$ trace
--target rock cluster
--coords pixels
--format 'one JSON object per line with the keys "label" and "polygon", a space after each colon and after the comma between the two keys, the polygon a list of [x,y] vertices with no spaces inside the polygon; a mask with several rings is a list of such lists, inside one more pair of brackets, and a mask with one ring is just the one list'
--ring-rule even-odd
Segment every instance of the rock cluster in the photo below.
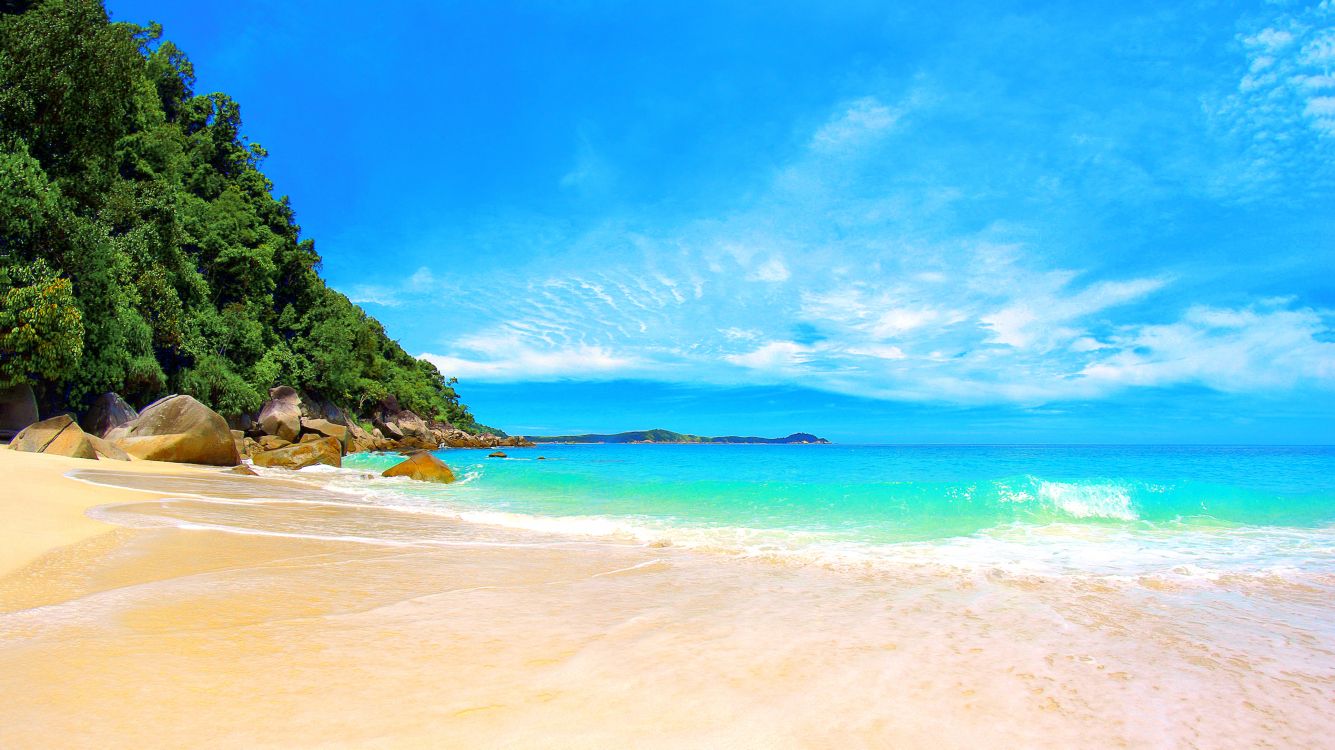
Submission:
{"label": "rock cluster", "polygon": [[[472,435],[443,422],[423,418],[400,405],[396,398],[390,396],[371,409],[371,431],[348,417],[345,411],[332,402],[317,400],[289,386],[279,386],[270,390],[270,397],[257,414],[235,416],[230,423],[242,430],[241,449],[256,465],[300,468],[318,463],[340,466],[342,456],[356,452],[399,452],[430,451],[442,447],[476,448],[525,447],[532,444],[521,438],[501,438],[494,435]],[[338,457],[330,450],[315,451],[305,445],[327,438],[337,446]]]}
{"label": "rock cluster", "polygon": [[60,415],[28,425],[10,443],[10,449],[92,459],[103,458],[118,460],[142,459],[225,466],[234,466],[240,463],[237,445],[225,419],[190,396],[174,395],[155,402],[126,422],[119,419],[127,413],[119,407],[125,403],[113,394],[108,394],[114,398],[100,398],[97,403],[107,407],[89,419],[85,414],[85,423],[94,428],[108,427],[103,435],[85,431],[68,415]]}
{"label": "rock cluster", "polygon": [[98,397],[78,424],[70,415],[60,415],[40,422],[32,388],[20,386],[0,391],[0,439],[13,436],[12,449],[88,458],[141,459],[237,467],[242,457],[250,457],[256,466],[298,469],[317,464],[341,466],[343,456],[353,452],[376,451],[412,453],[403,474],[416,478],[433,477],[429,481],[454,481],[447,466],[425,452],[442,447],[469,448],[529,447],[534,444],[522,438],[470,434],[444,422],[423,418],[402,406],[391,396],[372,408],[370,432],[330,401],[314,399],[289,385],[274,387],[259,412],[224,418],[188,395],[171,395],[137,411],[114,392]]}

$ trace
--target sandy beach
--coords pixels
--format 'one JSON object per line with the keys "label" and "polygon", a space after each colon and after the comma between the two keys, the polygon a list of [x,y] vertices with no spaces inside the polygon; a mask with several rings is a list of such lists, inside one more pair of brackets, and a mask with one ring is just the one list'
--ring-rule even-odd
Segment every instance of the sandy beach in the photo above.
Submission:
{"label": "sandy beach", "polygon": [[278,482],[190,467],[68,460],[0,451],[0,469],[7,478],[4,574],[0,581],[0,747],[828,747],[1317,746],[1333,727],[1329,644],[1311,639],[1301,626],[1328,611],[1324,589],[1241,580],[1209,595],[1236,598],[1252,619],[1277,606],[1287,617],[1260,639],[1229,619],[1191,617],[1181,587],[1004,576],[962,577],[919,566],[862,572],[727,558],[699,551],[472,526],[451,517],[348,504],[311,481]]}
{"label": "sandy beach", "polygon": [[[86,514],[87,509],[98,505],[143,500],[142,493],[103,487],[96,488],[64,477],[65,472],[97,465],[88,460],[43,454],[25,453],[0,448],[0,474],[5,486],[0,495],[0,514],[4,519],[0,540],[0,577],[8,576],[48,552],[112,532],[116,527],[90,519]],[[119,471],[160,475],[205,473],[208,469],[168,463],[132,461],[114,464]]]}

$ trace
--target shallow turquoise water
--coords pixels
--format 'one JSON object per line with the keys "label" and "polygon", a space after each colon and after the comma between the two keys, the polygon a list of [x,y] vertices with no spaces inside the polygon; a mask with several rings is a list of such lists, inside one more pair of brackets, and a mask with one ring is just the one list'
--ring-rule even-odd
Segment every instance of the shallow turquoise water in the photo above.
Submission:
{"label": "shallow turquoise water", "polygon": [[[448,487],[397,484],[388,501],[446,508],[476,522],[576,533],[615,533],[751,551],[870,554],[890,550],[950,549],[965,557],[1010,557],[1022,563],[1059,563],[1066,568],[1214,563],[1233,566],[1335,568],[1335,447],[929,446],[552,445],[509,451],[511,459],[486,459],[486,451],[446,450],[437,452],[463,480]],[[394,455],[350,455],[347,468],[381,470],[402,459]]]}
{"label": "shallow turquoise water", "polygon": [[[873,542],[967,535],[999,524],[1070,522],[1093,524],[1322,527],[1335,523],[1335,448],[1212,447],[774,446],[578,445],[511,451],[509,460],[487,459],[483,451],[441,451],[436,453],[476,486],[465,499],[480,508],[559,516],[588,515],[653,518],[684,523],[833,532]],[[349,456],[348,467],[382,469],[402,459],[395,455]]]}

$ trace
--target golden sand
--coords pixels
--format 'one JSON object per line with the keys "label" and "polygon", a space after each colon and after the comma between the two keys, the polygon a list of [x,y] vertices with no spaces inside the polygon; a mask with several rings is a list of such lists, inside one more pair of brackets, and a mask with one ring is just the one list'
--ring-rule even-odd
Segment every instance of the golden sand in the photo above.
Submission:
{"label": "golden sand", "polygon": [[[104,467],[112,463],[14,451],[0,447],[0,558],[0,577],[10,574],[48,551],[110,532],[113,527],[93,520],[84,513],[88,508],[107,503],[142,500],[143,494],[110,488],[96,488],[64,478],[63,473],[80,468]],[[128,472],[159,474],[199,473],[207,470],[197,467],[157,462],[114,462],[117,469]]]}
{"label": "golden sand", "polygon": [[[166,479],[143,474],[145,467],[6,456],[0,470],[30,482],[3,510],[21,514],[23,529],[51,529],[45,543],[68,545],[42,555],[34,542],[8,564],[23,565],[0,582],[0,748],[299,747],[1198,747],[1257,746],[1318,747],[1331,735],[1335,696],[1329,643],[1313,640],[1302,618],[1326,616],[1328,590],[1270,590],[1247,581],[1210,591],[1243,619],[1192,617],[1179,592],[1127,583],[1052,581],[996,575],[973,579],[921,568],[874,574],[731,559],[690,551],[472,527],[453,519],[320,502],[314,491],[174,466]],[[1271,604],[1284,607],[1293,624],[1255,636],[1237,626]],[[164,490],[158,494],[97,487],[60,476],[73,467],[84,479]],[[120,529],[77,517],[97,502],[118,504],[100,512]],[[297,502],[246,500],[246,496],[288,497]]]}

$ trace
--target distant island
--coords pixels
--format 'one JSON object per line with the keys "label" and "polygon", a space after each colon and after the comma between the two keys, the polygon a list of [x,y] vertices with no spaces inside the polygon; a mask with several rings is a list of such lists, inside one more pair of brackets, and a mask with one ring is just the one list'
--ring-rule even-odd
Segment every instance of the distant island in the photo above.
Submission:
{"label": "distant island", "polygon": [[524,438],[535,443],[651,443],[656,444],[671,443],[694,444],[828,444],[829,440],[807,433],[795,433],[779,438],[768,438],[749,436],[733,436],[709,437],[679,433],[663,429],[653,429],[644,431],[635,431],[612,434],[589,434],[558,436],[524,436]]}

